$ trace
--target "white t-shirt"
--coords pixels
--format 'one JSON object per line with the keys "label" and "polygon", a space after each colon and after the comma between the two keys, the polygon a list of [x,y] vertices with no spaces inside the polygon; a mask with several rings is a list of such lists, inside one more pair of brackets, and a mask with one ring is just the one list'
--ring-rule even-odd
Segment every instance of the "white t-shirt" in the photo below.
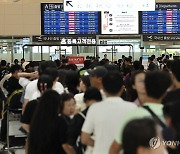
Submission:
{"label": "white t-shirt", "polygon": [[22,77],[20,77],[19,82],[19,83],[24,89],[31,81],[26,78]]}
{"label": "white t-shirt", "polygon": [[84,94],[85,93],[78,93],[80,94],[76,94],[74,97],[76,102],[76,107],[79,111],[79,108],[81,112],[82,111],[86,108],[86,105],[83,100]]}
{"label": "white t-shirt", "polygon": [[[35,99],[39,97],[40,97],[40,93],[37,87],[37,85],[38,79],[37,79],[33,81],[28,84],[25,91],[25,95],[24,98],[29,100],[30,101]],[[56,82],[54,89],[55,90],[60,94],[62,94],[64,92],[64,88],[60,82]]]}
{"label": "white t-shirt", "polygon": [[137,107],[136,105],[130,102],[127,102],[123,100],[119,97],[108,97],[101,103],[97,103],[92,105],[88,111],[85,122],[84,123],[82,129],[82,131],[87,133],[89,134],[93,133],[95,142],[94,147],[93,154],[108,154],[109,152],[110,145],[111,145],[114,139],[114,137],[119,127],[119,123],[121,122],[124,117],[126,113],[131,111]]}
{"label": "white t-shirt", "polygon": [[[76,108],[79,109],[81,110],[79,111],[83,111],[86,107],[86,105],[83,99],[84,99],[84,93],[78,93],[80,94],[76,94],[74,97],[76,102]],[[105,100],[106,98],[106,96],[103,90],[101,88],[100,92],[102,97],[102,100]]]}

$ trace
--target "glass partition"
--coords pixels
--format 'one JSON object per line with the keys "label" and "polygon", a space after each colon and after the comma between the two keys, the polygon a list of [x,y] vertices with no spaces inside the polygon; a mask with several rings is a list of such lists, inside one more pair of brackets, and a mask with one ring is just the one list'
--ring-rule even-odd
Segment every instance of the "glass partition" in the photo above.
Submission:
{"label": "glass partition", "polygon": [[[8,62],[12,63],[15,60],[13,59],[18,59],[20,61],[23,56],[23,48],[22,48],[24,44],[29,44],[30,42],[30,38],[28,37],[0,37],[0,54],[1,54],[0,58],[1,60],[3,59],[7,61]],[[26,48],[25,49],[25,58],[28,62],[30,59],[30,48],[28,47]]]}

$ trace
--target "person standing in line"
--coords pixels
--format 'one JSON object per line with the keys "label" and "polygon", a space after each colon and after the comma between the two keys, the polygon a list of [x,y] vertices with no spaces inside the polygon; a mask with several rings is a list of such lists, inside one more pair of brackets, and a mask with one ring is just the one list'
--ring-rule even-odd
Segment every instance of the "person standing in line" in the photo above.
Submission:
{"label": "person standing in line", "polygon": [[54,83],[53,82],[53,78],[51,76],[47,75],[41,75],[38,80],[37,86],[39,91],[40,95],[38,98],[33,100],[29,102],[28,103],[23,114],[21,118],[21,120],[22,124],[23,122],[22,127],[28,134],[29,132],[30,124],[33,117],[34,113],[36,109],[37,104],[38,104],[41,97],[43,93],[47,90],[52,89]]}
{"label": "person standing in line", "polygon": [[[113,140],[113,137],[118,129],[119,121],[121,121],[127,112],[129,112],[136,108],[137,106],[129,102],[124,101],[120,96],[122,95],[123,89],[123,79],[120,73],[116,71],[113,71],[108,73],[103,77],[102,81],[104,93],[106,94],[107,98],[103,101],[99,103],[93,104],[88,111],[87,116],[82,128],[81,141],[83,144],[94,147],[93,152],[93,154],[108,154],[109,148]],[[93,133],[94,137],[94,139],[90,138],[92,133]]]}
{"label": "person standing in line", "polygon": [[[160,129],[155,121],[151,119],[147,119],[145,118],[143,119],[136,119],[129,122],[125,127],[123,131],[122,140],[122,142],[124,150],[124,154],[167,154],[165,148],[163,144],[159,144],[162,140],[162,134],[160,133]],[[153,138],[157,139],[158,142],[155,144],[151,144],[151,142]],[[154,148],[155,146],[159,146],[158,148]]]}
{"label": "person standing in line", "polygon": [[66,143],[66,136],[67,126],[64,121],[62,116],[59,113],[61,98],[59,94],[56,91],[52,90],[47,90],[42,96],[38,104],[32,120],[30,126],[30,131],[28,139],[29,143],[28,148],[28,154],[66,154],[66,153],[63,148],[63,144]]}
{"label": "person standing in line", "polygon": [[[24,112],[25,107],[29,101],[30,101],[37,98],[33,97],[36,92],[38,92],[38,88],[37,85],[38,79],[32,81],[26,86],[25,93],[23,107],[22,112]],[[39,76],[43,74],[44,74],[45,70],[49,69],[50,71],[52,67],[54,69],[56,69],[56,65],[55,62],[49,61],[42,61],[40,64],[39,69],[38,67],[38,72]],[[55,86],[52,88],[55,90],[60,94],[64,92],[64,88],[61,83],[57,82],[58,78],[57,78],[55,82]]]}
{"label": "person standing in line", "polygon": [[78,154],[84,154],[84,152],[92,151],[92,149],[91,147],[87,147],[81,144],[80,140],[81,130],[83,124],[86,118],[86,115],[88,111],[90,106],[101,101],[102,101],[102,97],[100,92],[97,88],[93,87],[89,87],[86,91],[84,95],[84,100],[86,107],[83,111],[76,114],[73,118],[70,124],[68,131],[68,138],[66,146],[66,148],[73,148],[76,152]]}
{"label": "person standing in line", "polygon": [[144,104],[146,102],[146,98],[147,96],[145,88],[145,84],[144,82],[146,73],[142,71],[137,71],[139,72],[135,72],[132,77],[131,82],[130,94],[129,94],[131,97],[132,98],[128,101],[133,101],[136,105],[140,106]]}
{"label": "person standing in line", "polygon": [[119,152],[123,149],[122,144],[122,133],[125,125],[130,121],[134,119],[145,118],[145,117],[149,118],[153,118],[156,119],[156,120],[161,127],[163,127],[166,125],[162,122],[164,121],[163,113],[162,108],[163,110],[163,106],[161,103],[162,100],[165,96],[168,90],[172,83],[170,76],[167,72],[153,71],[147,73],[145,79],[145,85],[147,96],[146,101],[147,102],[143,104],[143,106],[138,108],[134,110],[130,113],[127,113],[123,120],[119,123],[119,129],[114,141],[111,146],[109,153],[110,154],[119,154]]}
{"label": "person standing in line", "polygon": [[86,107],[86,105],[83,99],[85,91],[89,88],[87,87],[90,87],[90,82],[89,75],[85,76],[82,76],[80,80],[80,86],[79,87],[81,91],[81,93],[75,95],[74,97],[76,101],[76,109],[77,111],[81,111],[85,109]]}
{"label": "person standing in line", "polygon": [[65,121],[68,127],[70,124],[72,119],[75,114],[75,109],[76,101],[75,103],[74,95],[70,93],[63,93],[62,95],[61,93],[61,98],[62,100],[60,104],[60,112]]}
{"label": "person standing in line", "polygon": [[[167,105],[166,103],[165,106],[163,108],[164,118],[165,116],[167,128],[170,128],[168,132],[168,138],[165,140],[172,141],[176,141],[174,142],[178,141],[179,143],[180,139],[180,102],[178,98],[175,102],[175,100],[170,101]],[[180,149],[179,145],[171,145],[167,146],[167,147],[169,154],[178,154],[180,153]],[[179,96],[178,97],[179,99]]]}
{"label": "person standing in line", "polygon": [[21,68],[21,66],[19,65],[12,65],[10,69],[10,71],[12,74],[10,78],[4,82],[3,87],[8,91],[8,95],[7,95],[8,97],[16,90],[22,89],[22,87],[19,83],[19,78],[18,73],[20,72]]}
{"label": "person standing in line", "polygon": [[99,89],[102,95],[102,98],[105,99],[106,97],[105,93],[104,93],[102,81],[103,77],[107,75],[108,71],[104,66],[96,66],[98,67],[94,67],[94,68],[90,73],[90,83],[92,87],[95,87]]}
{"label": "person standing in line", "polygon": [[4,77],[5,75],[9,74],[9,67],[8,69],[6,64],[8,63],[4,60],[1,60],[0,67],[0,82]]}

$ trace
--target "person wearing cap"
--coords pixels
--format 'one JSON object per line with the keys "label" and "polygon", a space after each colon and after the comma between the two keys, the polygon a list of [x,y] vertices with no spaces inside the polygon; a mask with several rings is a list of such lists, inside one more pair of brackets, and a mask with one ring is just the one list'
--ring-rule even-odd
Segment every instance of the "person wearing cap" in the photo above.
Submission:
{"label": "person wearing cap", "polygon": [[[135,104],[124,101],[120,96],[122,95],[124,89],[123,86],[123,78],[119,72],[115,71],[110,71],[100,80],[102,80],[103,90],[107,97],[106,99],[99,103],[93,104],[89,109],[84,123],[82,128],[81,141],[84,144],[89,146],[94,147],[93,154],[108,154],[109,149],[112,142],[114,138],[115,133],[117,132],[119,127],[119,123],[123,118],[127,112],[130,112],[137,107]],[[97,74],[96,75],[100,73],[101,72],[96,70],[101,70],[102,75],[103,73],[102,69],[97,68],[92,72]],[[92,133],[94,135],[94,139],[90,138]]]}
{"label": "person wearing cap", "polygon": [[92,87],[95,87],[99,89],[102,95],[103,100],[104,99],[106,98],[105,94],[103,90],[102,78],[106,75],[107,75],[108,71],[105,67],[101,66],[98,66],[94,68],[90,73],[90,83]]}

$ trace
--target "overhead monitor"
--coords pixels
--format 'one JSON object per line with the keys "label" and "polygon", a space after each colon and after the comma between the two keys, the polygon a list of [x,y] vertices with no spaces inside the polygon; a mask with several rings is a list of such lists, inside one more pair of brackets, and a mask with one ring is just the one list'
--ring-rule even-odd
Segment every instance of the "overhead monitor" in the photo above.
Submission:
{"label": "overhead monitor", "polygon": [[132,12],[123,11],[125,12],[106,11],[102,11],[104,12],[101,12],[101,30],[102,34],[138,34],[139,32],[138,14],[138,11]]}
{"label": "overhead monitor", "polygon": [[175,11],[173,10],[168,11],[164,10],[158,10],[154,11],[144,11],[142,12],[141,21],[141,27],[140,29],[142,34],[180,34],[180,11],[178,10]]}
{"label": "overhead monitor", "polygon": [[[41,34],[44,35],[52,35],[71,34],[100,34],[100,29],[101,31],[100,24],[100,12],[63,12],[61,7],[55,7],[55,4],[52,8],[52,5],[48,5],[44,3],[42,3],[41,6]],[[56,6],[59,6],[57,2]]]}
{"label": "overhead monitor", "polygon": [[154,11],[144,11],[140,12],[140,33],[143,34],[180,34],[180,3],[157,3],[156,6],[156,10]]}

